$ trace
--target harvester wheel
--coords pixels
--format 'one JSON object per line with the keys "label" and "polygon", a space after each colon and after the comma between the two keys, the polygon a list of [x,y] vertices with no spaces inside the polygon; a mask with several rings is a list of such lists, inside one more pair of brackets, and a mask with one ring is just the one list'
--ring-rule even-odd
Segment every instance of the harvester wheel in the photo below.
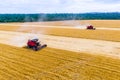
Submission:
{"label": "harvester wheel", "polygon": [[38,47],[36,47],[31,48],[35,51],[39,50],[36,48]]}

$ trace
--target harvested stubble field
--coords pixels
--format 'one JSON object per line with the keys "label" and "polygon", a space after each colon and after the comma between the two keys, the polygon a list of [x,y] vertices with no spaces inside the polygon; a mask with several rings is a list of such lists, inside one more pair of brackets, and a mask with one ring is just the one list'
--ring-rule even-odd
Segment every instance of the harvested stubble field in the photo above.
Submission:
{"label": "harvested stubble field", "polygon": [[0,66],[0,79],[3,80],[119,80],[120,78],[120,60],[108,57],[101,56],[97,55],[93,55],[84,53],[79,53],[62,50],[49,48],[46,48],[40,51],[36,52],[27,49],[14,47],[6,45],[0,44]]}

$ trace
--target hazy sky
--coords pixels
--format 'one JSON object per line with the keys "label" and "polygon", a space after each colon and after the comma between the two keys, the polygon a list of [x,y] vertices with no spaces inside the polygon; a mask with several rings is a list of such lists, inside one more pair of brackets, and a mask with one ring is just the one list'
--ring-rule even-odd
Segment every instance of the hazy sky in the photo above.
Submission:
{"label": "hazy sky", "polygon": [[0,13],[78,13],[93,12],[120,12],[120,0],[0,0]]}

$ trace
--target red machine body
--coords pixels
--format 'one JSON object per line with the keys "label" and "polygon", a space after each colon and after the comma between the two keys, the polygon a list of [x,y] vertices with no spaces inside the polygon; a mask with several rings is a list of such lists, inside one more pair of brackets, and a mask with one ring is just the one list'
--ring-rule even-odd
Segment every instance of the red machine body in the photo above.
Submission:
{"label": "red machine body", "polygon": [[38,39],[31,39],[33,40],[28,40],[27,45],[27,47],[32,49],[36,51],[41,49],[45,47],[47,47],[47,45],[45,44],[41,45],[39,41],[38,43]]}
{"label": "red machine body", "polygon": [[90,26],[87,26],[87,29],[95,30],[95,29],[92,25],[88,25]]}

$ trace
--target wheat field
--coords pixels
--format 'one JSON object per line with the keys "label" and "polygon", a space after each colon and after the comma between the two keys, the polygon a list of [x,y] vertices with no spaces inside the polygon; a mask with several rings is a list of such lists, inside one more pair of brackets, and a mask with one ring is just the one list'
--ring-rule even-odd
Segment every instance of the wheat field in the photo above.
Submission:
{"label": "wheat field", "polygon": [[101,55],[93,55],[85,53],[79,53],[62,50],[49,48],[42,49],[41,51],[35,52],[34,51],[23,48],[19,48],[6,45],[0,44],[1,49],[0,52],[0,80],[119,80],[120,78],[120,60],[109,57],[105,57]]}
{"label": "wheat field", "polygon": [[[16,47],[3,44],[0,44],[0,80],[120,80],[120,58],[118,58],[111,56],[107,56],[97,53],[99,54],[94,54],[79,52],[75,52],[64,50],[56,49],[48,47],[45,48],[39,51],[35,51],[24,48]],[[28,32],[46,34],[57,36],[62,36],[80,38],[90,39],[101,40],[120,42],[120,31],[118,30],[87,30],[62,28],[46,27],[33,27],[35,26],[30,27],[29,25],[24,25],[25,23],[10,23],[6,25],[0,25],[0,30],[3,31],[9,31],[24,32]],[[113,19],[111,23],[107,23],[111,21],[112,20],[107,21],[103,20],[102,21],[98,20],[90,20],[83,22],[83,24],[88,23],[86,22],[91,21],[92,24],[96,25],[96,27],[103,27],[101,26],[108,27],[113,27],[120,28],[119,24],[120,26],[119,20],[115,21]],[[73,26],[73,24],[68,25],[64,25],[69,23],[69,21],[64,24],[63,24],[62,20],[58,22],[54,22],[36,23],[37,22],[32,23],[26,23],[28,24],[40,25],[61,26]],[[79,24],[79,22],[82,23],[81,21],[76,22]],[[118,47],[117,47],[118,51],[120,48]],[[100,46],[102,45],[97,45]]]}
{"label": "wheat field", "polygon": [[104,40],[111,41],[115,41],[119,42],[120,40],[120,31],[118,30],[87,30],[75,29],[61,28],[47,27],[36,27],[32,26],[34,27],[29,27],[29,25],[26,27],[18,25],[20,26],[3,25],[1,27],[0,25],[0,30],[7,31],[12,31],[27,32],[38,33],[51,35],[60,36],[72,37],[79,38],[91,39]]}
{"label": "wheat field", "polygon": [[[90,24],[96,27],[96,28],[100,27],[113,28],[120,28],[120,20],[70,20],[66,21],[56,21],[42,22],[27,22],[27,24],[34,25],[32,24],[37,25],[53,26],[74,26],[85,25],[89,25]],[[15,24],[22,24],[20,23],[8,23],[11,24],[17,25]],[[24,23],[23,22],[23,24],[24,24]]]}

